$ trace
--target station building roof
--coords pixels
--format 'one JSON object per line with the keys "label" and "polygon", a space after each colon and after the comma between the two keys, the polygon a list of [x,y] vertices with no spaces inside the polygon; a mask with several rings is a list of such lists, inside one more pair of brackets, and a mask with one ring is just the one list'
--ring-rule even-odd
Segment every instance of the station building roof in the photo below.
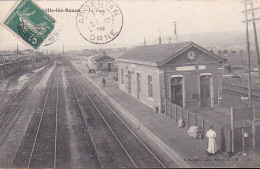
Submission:
{"label": "station building roof", "polygon": [[101,54],[97,55],[96,55],[91,58],[91,60],[93,60],[97,61],[106,57],[107,58],[114,60],[114,58],[107,55]]}
{"label": "station building roof", "polygon": [[118,61],[136,63],[140,63],[153,66],[158,66],[162,65],[170,59],[172,59],[184,52],[192,47],[194,47],[221,61],[225,62],[225,59],[222,58],[205,49],[191,41],[192,42],[186,42],[167,44],[160,44],[148,46],[140,46],[136,47],[125,54],[117,58]]}

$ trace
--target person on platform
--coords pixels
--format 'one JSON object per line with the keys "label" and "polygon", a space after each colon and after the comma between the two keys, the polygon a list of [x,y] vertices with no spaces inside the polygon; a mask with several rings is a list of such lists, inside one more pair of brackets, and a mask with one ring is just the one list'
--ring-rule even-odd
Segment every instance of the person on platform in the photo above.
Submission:
{"label": "person on platform", "polygon": [[103,87],[105,87],[105,82],[106,84],[105,78],[103,76],[102,81]]}
{"label": "person on platform", "polygon": [[216,139],[216,132],[214,131],[212,126],[210,127],[209,128],[209,129],[206,134],[206,137],[208,137],[208,143],[207,154],[208,158],[210,156],[214,156],[215,158],[215,154],[217,151],[217,147],[215,137]]}

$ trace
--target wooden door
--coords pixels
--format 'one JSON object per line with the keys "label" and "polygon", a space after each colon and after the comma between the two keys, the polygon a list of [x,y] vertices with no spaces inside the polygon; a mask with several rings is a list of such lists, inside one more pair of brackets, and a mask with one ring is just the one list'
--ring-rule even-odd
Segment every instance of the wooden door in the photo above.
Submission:
{"label": "wooden door", "polygon": [[211,106],[211,90],[210,85],[211,87],[211,81],[210,83],[211,76],[209,75],[202,75],[204,76],[200,76],[200,90],[201,106],[205,107],[210,106]]}
{"label": "wooden door", "polygon": [[183,77],[175,77],[171,78],[171,102],[180,106],[183,106]]}

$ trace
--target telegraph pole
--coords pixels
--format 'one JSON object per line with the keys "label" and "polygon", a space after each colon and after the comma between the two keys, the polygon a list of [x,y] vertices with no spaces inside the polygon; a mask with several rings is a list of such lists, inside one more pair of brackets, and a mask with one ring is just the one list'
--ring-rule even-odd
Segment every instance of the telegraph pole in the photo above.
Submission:
{"label": "telegraph pole", "polygon": [[177,27],[177,22],[176,21],[172,22],[174,23],[174,34],[176,39],[176,43],[178,43],[179,39],[178,41]]}
{"label": "telegraph pole", "polygon": [[258,77],[260,81],[260,58],[259,54],[258,41],[256,27],[254,12],[253,2],[251,1],[250,5],[251,3],[252,15],[253,25],[255,40],[256,54],[258,65]]}
{"label": "telegraph pole", "polygon": [[260,18],[255,18],[255,11],[260,9],[260,7],[258,7],[254,8],[252,0],[244,0],[245,5],[250,5],[251,9],[247,9],[246,11],[242,11],[242,13],[246,13],[251,12],[252,18],[253,19],[247,19],[244,21],[242,22],[244,23],[248,22],[252,22],[253,23],[254,37],[255,42],[256,54],[258,66],[258,77],[260,81],[260,59],[259,52],[258,41],[257,36],[256,25],[255,21],[260,20]]}
{"label": "telegraph pole", "polygon": [[[255,111],[254,107],[252,103],[252,99],[251,82],[251,77],[250,60],[250,48],[249,35],[248,26],[249,22],[253,22],[254,33],[255,37],[256,50],[258,62],[258,72],[259,70],[259,55],[257,37],[256,28],[255,24],[255,20],[260,20],[260,18],[255,18],[254,15],[254,10],[253,5],[251,0],[245,0],[244,3],[245,7],[245,11],[241,11],[245,13],[245,21],[242,22],[245,23],[246,23],[246,34],[247,44],[248,62],[248,92],[249,106],[252,110],[252,114],[253,118],[252,123],[252,133],[253,137],[252,139],[253,149],[255,152],[256,148],[256,122]],[[248,19],[248,12],[249,12],[252,11],[252,19]],[[251,5],[251,9],[247,10],[247,5]]]}
{"label": "telegraph pole", "polygon": [[161,30],[159,30],[159,43],[161,46]]}
{"label": "telegraph pole", "polygon": [[63,58],[64,56],[64,43],[63,45]]}
{"label": "telegraph pole", "polygon": [[248,65],[247,63],[248,67],[248,92],[249,106],[251,109],[252,105],[252,95],[251,91],[252,93],[251,86],[251,61],[250,44],[249,37],[248,22],[249,24],[248,20],[247,7],[247,3],[245,3],[245,9],[246,13],[245,11],[246,25],[246,39],[247,47],[248,61]]}
{"label": "telegraph pole", "polygon": [[[246,33],[247,45],[248,61],[248,95],[249,103],[249,107],[252,108],[252,95],[251,91],[252,93],[251,84],[251,71],[250,67],[251,69],[250,62],[250,47],[249,36],[248,25],[249,21],[248,23],[247,8],[247,3],[245,3],[245,9],[246,13],[245,11],[246,25]],[[255,129],[255,117],[253,117],[252,126],[252,133],[253,137],[252,140],[253,146],[253,150],[255,150],[255,140],[256,142],[255,137],[256,139],[255,134],[256,134]]]}
{"label": "telegraph pole", "polygon": [[144,36],[144,46],[146,46],[146,40]]}

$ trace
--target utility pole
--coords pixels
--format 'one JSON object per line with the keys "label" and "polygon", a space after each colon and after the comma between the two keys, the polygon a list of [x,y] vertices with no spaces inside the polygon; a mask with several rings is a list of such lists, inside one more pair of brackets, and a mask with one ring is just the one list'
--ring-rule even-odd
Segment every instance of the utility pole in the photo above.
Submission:
{"label": "utility pole", "polygon": [[251,62],[250,43],[249,37],[248,22],[249,24],[248,20],[247,7],[247,3],[245,3],[245,7],[246,13],[245,11],[246,25],[246,39],[247,47],[248,61],[248,65],[247,63],[248,67],[248,95],[249,103],[249,107],[252,107],[252,95],[251,91],[252,93],[251,86]]}
{"label": "utility pole", "polygon": [[[249,106],[252,110],[252,114],[253,118],[252,123],[252,133],[253,137],[252,139],[253,149],[255,152],[256,148],[256,120],[254,107],[252,103],[252,96],[251,83],[251,79],[250,54],[250,48],[249,35],[248,26],[249,22],[253,22],[255,38],[256,48],[258,54],[257,58],[259,55],[258,47],[257,36],[255,26],[255,20],[260,20],[260,18],[254,18],[254,10],[253,5],[251,0],[245,0],[244,3],[245,7],[245,11],[243,11],[241,12],[245,13],[245,21],[242,22],[245,23],[246,23],[246,36],[247,44],[248,62],[248,92]],[[252,11],[252,19],[248,19],[248,12],[249,12]],[[251,7],[252,8],[248,10],[247,7],[247,5],[250,5]],[[258,65],[259,67],[259,64]]]}
{"label": "utility pole", "polygon": [[63,58],[64,56],[64,43],[63,45]]}
{"label": "utility pole", "polygon": [[[248,25],[249,21],[248,23],[247,7],[247,3],[245,3],[245,9],[246,13],[245,11],[246,25],[246,33],[247,45],[248,61],[248,95],[249,103],[249,107],[252,108],[252,97],[251,80],[251,71],[250,67],[251,69],[250,58],[250,47],[249,36]],[[255,150],[255,136],[256,132],[254,130],[255,126],[253,124],[255,124],[254,121],[255,121],[255,117],[253,117],[252,125],[252,133],[253,137],[252,140],[253,146],[253,150]]]}
{"label": "utility pole", "polygon": [[159,29],[159,43],[161,46],[161,31]]}
{"label": "utility pole", "polygon": [[174,33],[176,41],[177,44],[179,40],[179,38],[178,40],[177,27],[177,22],[176,21],[172,22],[174,23]]}
{"label": "utility pole", "polygon": [[144,36],[144,46],[146,46],[146,40]]}
{"label": "utility pole", "polygon": [[260,20],[260,18],[255,18],[255,11],[260,9],[260,7],[258,7],[254,8],[252,0],[244,0],[243,2],[248,5],[250,5],[251,9],[247,9],[246,11],[242,11],[242,13],[246,13],[251,12],[252,16],[252,17],[253,18],[248,20],[248,19],[245,21],[243,21],[243,23],[246,23],[246,21],[248,22],[252,22],[253,23],[254,37],[255,42],[256,54],[258,66],[258,77],[260,81],[260,58],[259,53],[258,40],[257,36],[256,25],[255,21]]}
{"label": "utility pole", "polygon": [[260,81],[260,58],[259,53],[258,42],[257,35],[256,26],[254,12],[253,2],[251,1],[250,5],[251,3],[252,15],[253,25],[255,40],[256,54],[258,65],[258,77]]}

